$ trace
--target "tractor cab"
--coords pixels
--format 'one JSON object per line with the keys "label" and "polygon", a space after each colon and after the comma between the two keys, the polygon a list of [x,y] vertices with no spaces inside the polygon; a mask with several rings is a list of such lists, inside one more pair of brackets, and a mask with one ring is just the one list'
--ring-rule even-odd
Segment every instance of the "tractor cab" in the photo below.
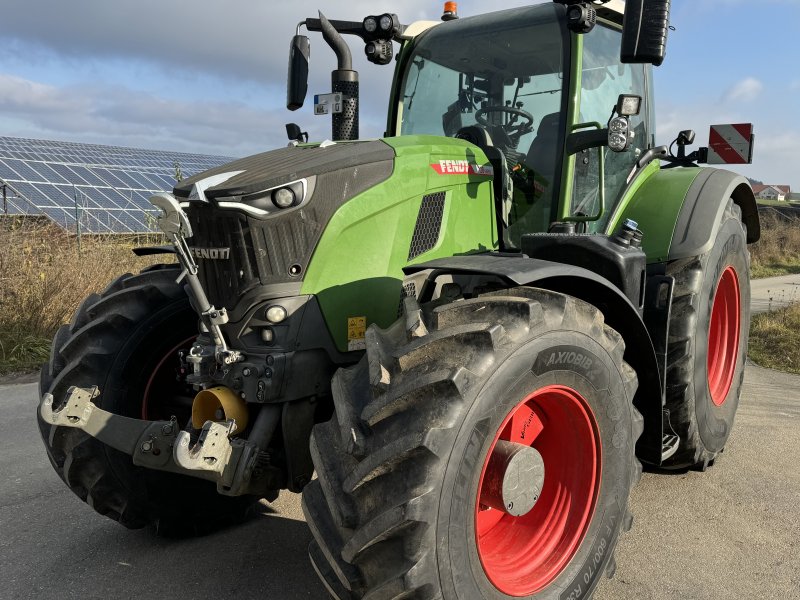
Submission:
{"label": "tractor cab", "polygon": [[[559,4],[544,4],[440,23],[408,42],[401,55],[389,124],[390,135],[430,134],[464,139],[481,147],[503,172],[508,192],[505,219],[509,227],[509,245],[519,247],[522,233],[547,231],[553,221],[577,221],[588,231],[601,231],[607,223],[611,210],[626,186],[627,178],[640,156],[654,144],[648,65],[622,63],[620,59],[622,15],[607,9],[586,34],[576,34],[566,6]],[[631,134],[623,152],[614,152],[601,136],[595,147],[575,149],[569,134],[605,129],[621,95],[641,97],[639,113],[628,116]]]}

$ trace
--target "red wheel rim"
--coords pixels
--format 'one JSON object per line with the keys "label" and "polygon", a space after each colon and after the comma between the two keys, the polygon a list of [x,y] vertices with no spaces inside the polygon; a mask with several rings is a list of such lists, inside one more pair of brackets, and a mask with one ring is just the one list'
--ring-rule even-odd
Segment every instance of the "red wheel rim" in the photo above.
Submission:
{"label": "red wheel rim", "polygon": [[734,268],[729,266],[722,274],[718,283],[713,303],[709,329],[707,362],[708,382],[712,402],[717,406],[722,406],[725,402],[733,380],[739,353],[740,319],[740,293],[738,277]]}
{"label": "red wheel rim", "polygon": [[[545,588],[557,578],[574,556],[585,536],[596,506],[601,476],[601,444],[595,417],[586,400],[576,391],[568,387],[555,385],[546,387],[528,396],[510,412],[499,429],[488,453],[482,469],[475,512],[476,538],[478,553],[485,573],[494,586],[505,594],[518,597],[531,595]],[[481,500],[490,457],[499,439],[531,446],[539,452],[544,462],[545,476],[540,497],[530,512],[517,518],[488,506]]]}

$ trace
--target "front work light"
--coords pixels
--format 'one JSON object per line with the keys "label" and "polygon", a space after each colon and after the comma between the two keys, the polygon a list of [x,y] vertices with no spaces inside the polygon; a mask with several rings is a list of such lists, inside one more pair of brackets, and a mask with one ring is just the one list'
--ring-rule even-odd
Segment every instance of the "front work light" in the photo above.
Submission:
{"label": "front work light", "polygon": [[617,105],[615,109],[617,113],[622,116],[634,116],[639,114],[641,105],[642,98],[637,95],[632,95],[620,94]]}
{"label": "front work light", "polygon": [[377,30],[378,24],[376,17],[371,16],[364,19],[363,24],[364,29],[369,33],[373,33]]}
{"label": "front work light", "polygon": [[388,32],[394,29],[394,20],[392,16],[393,15],[385,14],[380,17],[379,26],[380,24],[380,29],[384,32]]}

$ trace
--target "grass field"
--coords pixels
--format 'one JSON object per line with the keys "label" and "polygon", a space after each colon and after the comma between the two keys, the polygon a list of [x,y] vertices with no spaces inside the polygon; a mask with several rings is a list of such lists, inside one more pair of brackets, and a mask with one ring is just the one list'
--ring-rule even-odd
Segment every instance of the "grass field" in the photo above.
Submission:
{"label": "grass field", "polygon": [[800,374],[800,304],[794,304],[787,308],[754,316],[752,321],[749,348],[749,354],[752,360],[763,367]]}
{"label": "grass field", "polygon": [[758,199],[757,204],[762,206],[781,207],[800,207],[800,200],[782,200],[784,201],[776,200]]}
{"label": "grass field", "polygon": [[82,236],[80,252],[76,237],[43,221],[7,218],[0,220],[0,304],[4,308],[0,312],[0,374],[26,371],[38,368],[48,357],[51,338],[60,325],[69,321],[80,302],[91,293],[101,291],[116,277],[127,272],[135,272],[154,262],[159,257],[138,258],[130,251],[134,246],[163,242],[160,237],[153,239],[146,236],[117,238]]}
{"label": "grass field", "polygon": [[781,219],[775,214],[762,215],[761,224],[762,237],[760,241],[750,247],[752,262],[752,277],[759,278],[800,273],[800,220],[792,221]]}

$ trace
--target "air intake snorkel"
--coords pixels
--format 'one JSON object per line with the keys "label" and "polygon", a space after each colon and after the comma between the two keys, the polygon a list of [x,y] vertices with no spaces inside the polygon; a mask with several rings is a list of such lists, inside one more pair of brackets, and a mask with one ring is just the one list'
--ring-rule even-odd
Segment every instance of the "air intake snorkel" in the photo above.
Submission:
{"label": "air intake snorkel", "polygon": [[354,140],[359,138],[359,91],[358,72],[352,69],[352,58],[350,50],[342,36],[320,11],[319,18],[322,33],[324,39],[335,53],[337,58],[337,69],[331,72],[332,88],[332,94],[342,94],[342,101],[341,112],[334,112],[332,116],[332,132],[333,140]]}

